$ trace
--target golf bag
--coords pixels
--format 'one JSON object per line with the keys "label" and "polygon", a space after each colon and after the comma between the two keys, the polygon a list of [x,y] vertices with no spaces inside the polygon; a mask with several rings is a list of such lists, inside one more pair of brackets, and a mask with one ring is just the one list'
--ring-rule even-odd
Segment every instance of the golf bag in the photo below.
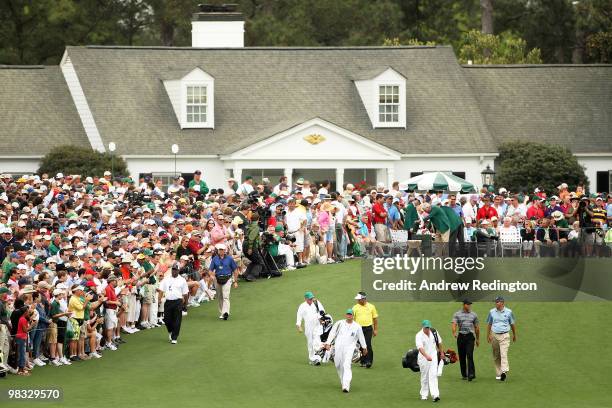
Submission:
{"label": "golf bag", "polygon": [[333,325],[333,319],[330,314],[325,314],[320,317],[321,327],[321,332],[320,336],[321,342],[325,342],[329,336],[329,334]]}
{"label": "golf bag", "polygon": [[418,349],[410,349],[405,355],[402,359],[402,367],[405,368],[409,368],[414,372],[420,372],[420,369],[418,363],[418,353],[419,353]]}

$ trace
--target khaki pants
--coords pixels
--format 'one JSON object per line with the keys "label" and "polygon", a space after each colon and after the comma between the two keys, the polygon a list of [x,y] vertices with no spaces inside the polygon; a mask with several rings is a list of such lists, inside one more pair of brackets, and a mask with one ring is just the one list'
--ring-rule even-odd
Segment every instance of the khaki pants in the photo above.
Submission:
{"label": "khaki pants", "polygon": [[0,351],[3,357],[2,362],[7,365],[9,355],[10,347],[10,338],[9,331],[6,325],[0,323]]}
{"label": "khaki pants", "polygon": [[449,255],[449,246],[450,230],[445,231],[447,232],[442,233],[438,232],[436,236],[436,241],[433,242],[434,252],[435,256],[443,257]]}
{"label": "khaki pants", "polygon": [[508,350],[510,345],[510,335],[508,332],[502,334],[492,333],[493,337],[491,344],[492,344],[492,348],[496,372],[496,376],[501,376],[502,372],[509,372],[508,354]]}
{"label": "khaki pants", "polygon": [[375,233],[376,237],[376,240],[380,242],[390,242],[388,230],[387,226],[385,224],[377,223],[374,226]]}
{"label": "khaki pants", "polygon": [[232,282],[232,279],[229,279],[225,284],[221,285],[217,283],[218,309],[221,316],[225,313],[230,313],[230,294]]}

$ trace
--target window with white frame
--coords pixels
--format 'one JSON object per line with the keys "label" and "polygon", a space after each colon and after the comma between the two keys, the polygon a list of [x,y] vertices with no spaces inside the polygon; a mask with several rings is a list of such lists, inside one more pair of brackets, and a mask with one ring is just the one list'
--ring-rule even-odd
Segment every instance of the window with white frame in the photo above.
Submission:
{"label": "window with white frame", "polygon": [[399,121],[400,98],[398,85],[379,85],[379,123],[398,123]]}
{"label": "window with white frame", "polygon": [[186,105],[186,119],[187,123],[203,123],[207,122],[207,109],[208,105],[207,100],[207,86],[187,86],[186,93],[187,100]]}

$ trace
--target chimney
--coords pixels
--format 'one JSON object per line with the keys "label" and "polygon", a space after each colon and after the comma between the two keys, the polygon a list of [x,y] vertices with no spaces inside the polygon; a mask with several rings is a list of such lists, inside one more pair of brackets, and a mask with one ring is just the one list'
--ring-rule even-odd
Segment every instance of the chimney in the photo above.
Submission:
{"label": "chimney", "polygon": [[211,5],[205,4],[199,4],[200,11],[194,14],[192,21],[192,47],[213,48],[240,48],[244,47],[244,16],[239,11],[238,13],[236,4]]}

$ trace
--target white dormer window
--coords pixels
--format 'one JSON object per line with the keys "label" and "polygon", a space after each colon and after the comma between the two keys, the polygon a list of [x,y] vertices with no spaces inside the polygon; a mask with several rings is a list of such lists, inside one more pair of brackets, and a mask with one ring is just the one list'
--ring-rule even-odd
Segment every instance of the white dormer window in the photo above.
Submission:
{"label": "white dormer window", "polygon": [[187,95],[186,108],[186,123],[207,123],[207,86],[189,86],[188,84],[186,91]]}
{"label": "white dormer window", "polygon": [[214,78],[200,68],[196,67],[186,74],[180,74],[180,70],[178,77],[174,72],[168,75],[169,79],[164,79],[163,83],[179,123],[181,129],[192,128],[214,128]]}
{"label": "white dormer window", "polygon": [[370,119],[373,128],[406,128],[406,78],[391,67],[382,67],[380,68],[361,72],[356,76],[354,81],[362,101]]}
{"label": "white dormer window", "polygon": [[399,86],[395,85],[379,85],[379,122],[384,123],[399,123]]}

